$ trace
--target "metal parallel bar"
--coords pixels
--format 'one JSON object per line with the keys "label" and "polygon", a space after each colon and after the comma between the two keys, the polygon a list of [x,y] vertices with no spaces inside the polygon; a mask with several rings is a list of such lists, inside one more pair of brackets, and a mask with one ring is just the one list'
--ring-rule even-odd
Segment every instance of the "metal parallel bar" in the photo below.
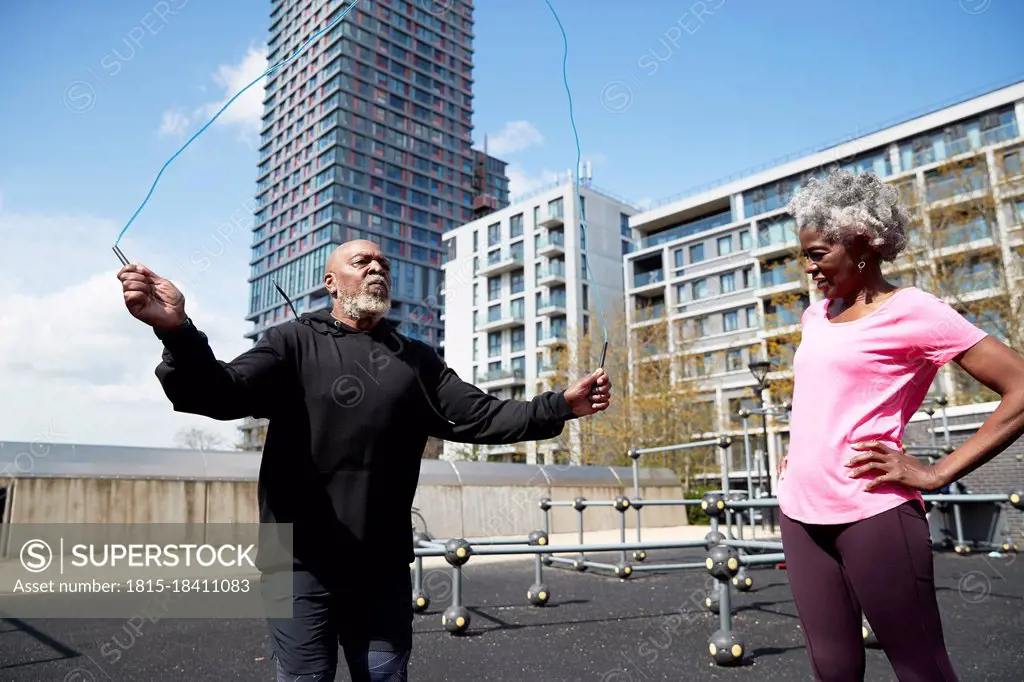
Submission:
{"label": "metal parallel bar", "polygon": [[783,550],[783,545],[779,542],[772,542],[741,540],[729,540],[727,539],[718,544],[730,547],[741,549],[756,550],[756,549],[771,550]]}
{"label": "metal parallel bar", "polygon": [[539,554],[535,556],[535,584],[539,585],[543,583],[542,574],[542,564],[540,555]]}
{"label": "metal parallel bar", "polygon": [[634,572],[639,571],[677,570],[698,569],[706,569],[705,564],[701,562],[694,562],[692,563],[675,563],[653,564],[644,564],[634,565],[631,567]]}
{"label": "metal parallel bar", "polygon": [[670,500],[643,500],[641,506],[685,506],[700,505],[701,501],[700,499],[684,499]]}
{"label": "metal parallel bar", "polygon": [[[517,555],[538,553],[545,554],[567,554],[585,552],[617,552],[621,550],[680,549],[704,547],[704,540],[690,540],[688,541],[628,543],[598,543],[591,545],[530,546],[526,547],[509,546],[505,547],[485,547],[473,548],[472,553],[480,556],[499,555]],[[419,548],[414,550],[417,556],[442,556],[445,552],[432,549]]]}
{"label": "metal parallel bar", "polygon": [[968,503],[999,502],[1004,502],[1009,500],[1009,494],[936,494],[932,495],[923,495],[924,500],[930,502],[945,502]]}
{"label": "metal parallel bar", "polygon": [[689,443],[685,443],[666,446],[638,449],[634,450],[639,455],[648,454],[701,447],[712,445],[717,445],[719,439],[707,439],[709,440],[696,441]]}
{"label": "metal parallel bar", "polygon": [[744,565],[772,564],[782,562],[786,560],[785,553],[779,553],[760,555],[741,555],[739,558],[739,562]]}

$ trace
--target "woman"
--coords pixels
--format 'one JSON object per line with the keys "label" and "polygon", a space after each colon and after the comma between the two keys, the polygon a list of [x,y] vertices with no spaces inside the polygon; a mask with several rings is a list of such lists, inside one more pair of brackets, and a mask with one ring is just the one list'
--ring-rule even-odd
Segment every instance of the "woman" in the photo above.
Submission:
{"label": "woman", "polygon": [[[881,263],[893,260],[904,249],[909,216],[895,190],[872,175],[833,172],[825,179],[811,180],[796,193],[788,208],[796,220],[807,271],[824,298],[803,312],[801,342],[794,358],[794,386],[789,450],[781,465],[778,493],[782,536],[790,583],[816,681],[863,681],[865,660],[861,628],[862,609],[900,682],[957,680],[947,653],[935,594],[930,538],[920,491],[932,491],[959,479],[1000,453],[1024,432],[1024,358],[967,321],[941,299],[914,287],[900,288],[884,280]],[[908,419],[918,410],[940,366],[955,360],[971,376],[1003,397],[999,406],[973,437],[933,467],[903,452],[901,442]]]}

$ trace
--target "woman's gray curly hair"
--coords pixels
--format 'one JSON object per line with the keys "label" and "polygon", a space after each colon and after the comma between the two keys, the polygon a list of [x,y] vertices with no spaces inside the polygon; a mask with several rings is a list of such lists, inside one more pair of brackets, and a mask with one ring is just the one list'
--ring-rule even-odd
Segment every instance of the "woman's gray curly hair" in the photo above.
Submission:
{"label": "woman's gray curly hair", "polygon": [[910,222],[910,214],[902,204],[897,189],[879,180],[875,173],[865,172],[857,175],[834,168],[825,179],[813,178],[799,187],[786,208],[795,219],[798,230],[806,228],[819,232],[832,243],[837,243],[848,237],[859,234],[868,237],[870,245],[883,261],[893,261],[906,246],[906,229]]}

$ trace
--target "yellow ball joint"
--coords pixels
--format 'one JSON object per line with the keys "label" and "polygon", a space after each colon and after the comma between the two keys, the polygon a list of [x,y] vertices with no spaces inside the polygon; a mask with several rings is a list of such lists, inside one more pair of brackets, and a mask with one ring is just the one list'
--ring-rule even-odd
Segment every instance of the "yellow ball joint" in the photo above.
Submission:
{"label": "yellow ball joint", "polygon": [[713,577],[723,582],[728,581],[736,576],[741,566],[738,555],[735,549],[731,547],[717,545],[712,547],[708,551],[708,555],[705,561],[705,565]]}
{"label": "yellow ball joint", "polygon": [[470,615],[467,609],[461,606],[449,606],[444,612],[442,616],[442,623],[446,630],[452,634],[462,634],[467,630],[470,623]]}
{"label": "yellow ball joint", "polygon": [[416,613],[422,613],[428,609],[430,604],[430,601],[426,594],[418,590],[413,592],[412,599],[413,597],[413,611]]}
{"label": "yellow ball joint", "polygon": [[472,554],[472,549],[470,545],[466,540],[459,538],[455,538],[448,540],[445,544],[445,558],[448,563],[453,566],[462,566],[468,561]]}
{"label": "yellow ball joint", "polygon": [[745,649],[745,645],[741,636],[734,631],[725,631],[719,630],[713,634],[709,640],[708,649],[713,660],[720,666],[728,666],[741,664]]}
{"label": "yellow ball joint", "polygon": [[529,603],[535,606],[543,606],[548,603],[550,595],[550,590],[545,584],[534,584],[528,589],[527,596]]}

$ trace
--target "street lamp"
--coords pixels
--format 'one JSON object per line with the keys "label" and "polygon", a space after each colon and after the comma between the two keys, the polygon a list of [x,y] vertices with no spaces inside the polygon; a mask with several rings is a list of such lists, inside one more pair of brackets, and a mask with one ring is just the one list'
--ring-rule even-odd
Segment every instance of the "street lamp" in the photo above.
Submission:
{"label": "street lamp", "polygon": [[[766,360],[756,360],[748,363],[748,368],[758,384],[758,397],[761,404],[762,429],[764,441],[764,469],[766,476],[766,487],[768,496],[772,498],[772,488],[770,470],[768,447],[768,438],[766,421],[767,419],[767,411],[763,396],[763,392],[768,384],[766,378],[772,364]],[[771,526],[774,530],[774,521],[773,514],[769,514],[772,518]]]}

